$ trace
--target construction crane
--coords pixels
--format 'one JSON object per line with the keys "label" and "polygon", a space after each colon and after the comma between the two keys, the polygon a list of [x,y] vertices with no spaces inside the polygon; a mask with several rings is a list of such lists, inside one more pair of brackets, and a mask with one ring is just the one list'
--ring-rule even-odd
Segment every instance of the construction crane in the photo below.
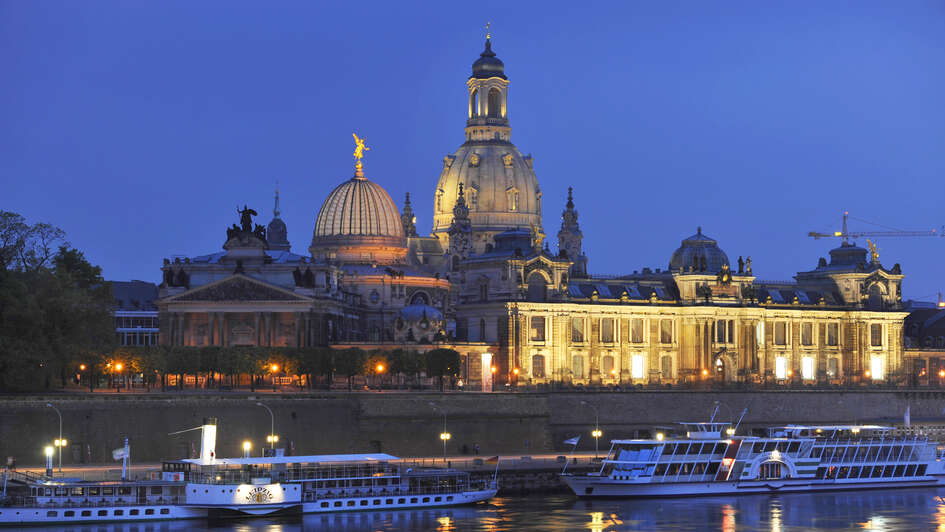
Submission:
{"label": "construction crane", "polygon": [[[844,243],[848,243],[850,238],[887,236],[894,237],[919,236],[945,236],[945,225],[940,231],[933,229],[929,231],[904,231],[900,230],[878,231],[854,232],[849,232],[847,226],[849,211],[843,212],[842,230],[831,233],[809,232],[807,235],[816,239],[832,237],[837,237],[842,238]],[[868,223],[865,220],[860,220]]]}

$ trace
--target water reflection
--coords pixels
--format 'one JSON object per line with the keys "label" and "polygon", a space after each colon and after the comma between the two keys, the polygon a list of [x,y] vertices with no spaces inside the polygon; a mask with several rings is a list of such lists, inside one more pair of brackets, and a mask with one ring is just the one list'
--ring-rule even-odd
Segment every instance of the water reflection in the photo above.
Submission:
{"label": "water reflection", "polygon": [[725,532],[763,531],[768,532],[795,532],[805,530],[879,530],[884,531],[945,530],[945,490],[929,489],[870,491],[824,494],[792,494],[707,498],[586,501],[563,495],[497,498],[487,504],[453,508],[327,514],[288,518],[216,522],[190,521],[108,525],[93,525],[29,529],[37,532],[56,530],[71,532],[174,532],[207,528],[219,532],[297,532],[334,531],[351,532],[435,530],[441,532],[563,531],[586,530],[593,532],[721,530]]}

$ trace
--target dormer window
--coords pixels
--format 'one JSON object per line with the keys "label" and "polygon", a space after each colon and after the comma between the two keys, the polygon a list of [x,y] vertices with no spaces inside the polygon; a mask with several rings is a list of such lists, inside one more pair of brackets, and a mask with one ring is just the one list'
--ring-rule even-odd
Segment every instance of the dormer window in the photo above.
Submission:
{"label": "dormer window", "polygon": [[507,200],[510,211],[515,212],[519,211],[519,193],[518,188],[512,187],[507,190]]}

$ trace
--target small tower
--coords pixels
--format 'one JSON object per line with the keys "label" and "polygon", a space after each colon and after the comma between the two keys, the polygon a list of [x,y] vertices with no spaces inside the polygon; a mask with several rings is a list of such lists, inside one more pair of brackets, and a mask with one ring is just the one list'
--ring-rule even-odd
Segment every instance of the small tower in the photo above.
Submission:
{"label": "small tower", "polygon": [[404,206],[401,216],[401,222],[403,226],[404,235],[409,238],[418,236],[415,223],[416,223],[416,217],[412,210],[409,191],[408,193],[407,191]]}
{"label": "small tower", "polygon": [[467,257],[471,248],[471,223],[469,219],[469,210],[465,202],[463,187],[463,183],[459,183],[458,196],[453,211],[453,219],[448,231],[449,235],[449,246],[448,253],[450,256],[450,268],[455,271],[459,267],[459,262]]}
{"label": "small tower", "polygon": [[467,81],[468,95],[468,115],[466,133],[466,140],[500,140],[508,142],[510,138],[510,126],[507,113],[507,94],[509,82],[504,72],[504,64],[492,50],[491,35],[487,33],[484,50],[473,64],[472,74]]}
{"label": "small tower", "polygon": [[276,187],[273,213],[274,217],[267,227],[267,233],[270,250],[279,251],[290,251],[290,244],[287,238],[287,229],[286,225],[280,218],[279,196],[278,183]]}
{"label": "small tower", "polygon": [[582,254],[582,240],[583,236],[578,223],[578,211],[574,208],[573,197],[573,189],[569,186],[568,193],[568,198],[565,209],[562,214],[562,221],[561,228],[558,233],[559,248],[559,252],[572,262],[571,273],[571,277],[585,277],[587,274],[587,257]]}

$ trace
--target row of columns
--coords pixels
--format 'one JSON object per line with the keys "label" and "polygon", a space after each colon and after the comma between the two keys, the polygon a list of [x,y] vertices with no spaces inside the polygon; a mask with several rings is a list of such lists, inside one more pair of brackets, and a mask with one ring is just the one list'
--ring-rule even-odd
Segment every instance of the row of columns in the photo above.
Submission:
{"label": "row of columns", "polygon": [[[328,342],[327,334],[330,327],[326,322],[333,319],[328,316],[306,312],[293,312],[294,334],[287,338],[286,343],[294,347],[322,345]],[[197,313],[172,312],[162,315],[162,343],[168,345],[195,345],[192,316]],[[280,315],[288,313],[270,312],[252,312],[253,334],[251,340],[252,345],[272,347],[280,341],[279,329]],[[207,319],[207,331],[204,345],[213,346],[226,346],[233,345],[230,315],[243,313],[209,312],[204,314]]]}

